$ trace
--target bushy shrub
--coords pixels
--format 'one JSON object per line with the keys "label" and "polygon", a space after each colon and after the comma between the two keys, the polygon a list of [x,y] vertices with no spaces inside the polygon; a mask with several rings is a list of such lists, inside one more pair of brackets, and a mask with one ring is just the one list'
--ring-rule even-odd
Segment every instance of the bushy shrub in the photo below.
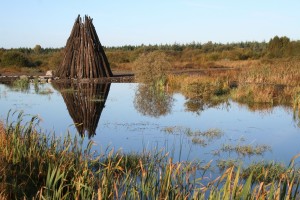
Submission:
{"label": "bushy shrub", "polygon": [[29,67],[33,66],[28,57],[23,53],[15,51],[9,51],[4,53],[3,54],[1,60],[1,66],[5,67],[6,66],[12,66],[25,67]]}
{"label": "bushy shrub", "polygon": [[170,63],[168,60],[167,56],[162,52],[158,51],[154,51],[146,54],[141,55],[139,58],[137,58],[133,64],[133,69],[135,73],[135,77],[138,82],[143,82],[141,83],[149,84],[164,85],[166,81],[166,73],[167,71],[170,67]]}

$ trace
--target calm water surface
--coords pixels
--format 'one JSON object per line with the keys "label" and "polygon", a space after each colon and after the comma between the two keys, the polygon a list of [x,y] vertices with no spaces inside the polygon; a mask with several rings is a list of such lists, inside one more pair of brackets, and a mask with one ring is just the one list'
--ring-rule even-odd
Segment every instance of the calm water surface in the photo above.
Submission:
{"label": "calm water surface", "polygon": [[[211,160],[232,159],[241,159],[245,163],[263,160],[273,160],[288,163],[292,157],[300,152],[300,133],[299,122],[293,118],[293,112],[291,108],[278,106],[267,109],[253,111],[246,105],[241,105],[235,102],[231,101],[210,107],[205,107],[200,111],[194,112],[187,108],[187,99],[181,94],[153,94],[137,84],[121,83],[114,83],[103,85],[73,85],[71,90],[71,85],[57,85],[45,84],[39,86],[39,92],[37,92],[32,84],[29,90],[24,92],[16,91],[5,85],[0,85],[0,119],[5,120],[9,110],[22,110],[27,114],[38,115],[42,120],[40,127],[48,133],[53,131],[58,135],[65,135],[68,130],[73,134],[85,134],[85,142],[92,140],[97,144],[94,149],[98,151],[109,149],[121,150],[125,152],[140,152],[144,149],[150,150],[154,148],[168,150],[175,160],[200,160],[206,162]],[[266,145],[271,149],[260,155],[243,155],[232,152],[221,151],[224,145],[236,146],[241,145]],[[189,136],[187,132],[204,132],[211,129],[217,129],[223,133],[220,137],[212,138],[201,137],[202,144],[195,143],[195,136]],[[77,129],[74,123],[81,124]]]}

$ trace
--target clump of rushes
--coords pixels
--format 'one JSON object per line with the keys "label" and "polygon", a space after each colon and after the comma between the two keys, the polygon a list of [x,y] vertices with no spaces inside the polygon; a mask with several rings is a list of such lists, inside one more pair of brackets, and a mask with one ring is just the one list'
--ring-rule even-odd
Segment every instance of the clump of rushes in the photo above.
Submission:
{"label": "clump of rushes", "polygon": [[30,83],[28,78],[26,77],[22,78],[21,78],[14,81],[12,85],[13,85],[13,89],[18,90],[24,92],[28,91],[30,86]]}
{"label": "clump of rushes", "polygon": [[[300,87],[296,89],[297,91],[295,92],[293,104],[294,116],[294,118],[298,118],[296,117],[300,118]],[[298,112],[298,116],[297,114]]]}
{"label": "clump of rushes", "polygon": [[[3,164],[3,162],[1,158],[3,157],[4,152],[1,150],[4,149],[7,142],[7,140],[4,127],[3,123],[0,120],[0,172],[1,172]],[[0,183],[0,200],[2,200],[3,198],[3,200],[7,199],[7,198],[3,192],[5,187],[5,184],[1,182]]]}
{"label": "clump of rushes", "polygon": [[83,153],[83,147],[76,137],[72,139],[69,134],[64,138],[56,138],[55,135],[51,136],[35,131],[39,120],[37,117],[33,117],[29,122],[23,122],[24,115],[21,111],[18,115],[16,122],[7,123],[5,135],[6,139],[6,145],[0,146],[1,160],[0,181],[3,185],[6,196],[10,199],[36,198],[55,199],[66,199],[72,196],[73,198],[88,199],[93,195],[94,176],[88,171],[89,163],[93,162],[89,157],[89,151],[92,143],[89,144],[85,153]]}
{"label": "clump of rushes", "polygon": [[[189,162],[174,162],[170,156],[159,151],[137,154],[133,153],[127,154],[109,152],[98,156],[91,152],[92,140],[84,148],[82,139],[68,135],[62,138],[35,131],[39,119],[35,117],[28,121],[24,121],[24,113],[19,113],[17,121],[1,126],[0,131],[5,142],[0,148],[0,198],[9,199],[135,199],[280,199],[299,198],[298,187],[300,183],[297,169],[294,165],[294,161],[299,155],[294,158],[286,171],[277,170],[281,175],[271,181],[256,178],[256,169],[250,168],[249,175],[245,182],[240,168],[230,167],[219,177],[213,180],[208,179],[205,175],[207,167],[201,167],[199,163]],[[267,165],[265,170],[259,170],[265,178],[270,171]]]}
{"label": "clump of rushes", "polygon": [[0,120],[0,146],[4,146],[5,145],[7,141],[6,140],[6,136],[4,126],[2,122]]}
{"label": "clump of rushes", "polygon": [[91,154],[92,141],[84,148],[82,139],[72,138],[68,133],[63,139],[54,135],[50,136],[36,131],[36,127],[39,119],[35,116],[28,122],[23,121],[24,117],[24,113],[19,113],[16,121],[11,123],[7,122],[5,129],[6,144],[0,146],[1,160],[0,178],[3,194],[10,199],[93,199],[97,198],[102,199],[114,199],[125,198],[134,199],[150,197],[151,198],[171,198],[188,196],[197,184],[192,181],[197,169],[197,163],[174,163],[170,157],[160,152],[156,152],[139,154],[126,154],[109,152],[108,154],[98,155]]}
{"label": "clump of rushes", "polygon": [[[298,153],[291,161],[288,167],[284,169],[279,165],[275,164],[267,165],[263,166],[261,171],[254,168],[249,168],[249,173],[244,172],[241,167],[237,167],[233,166],[229,168],[218,178],[202,188],[201,192],[206,191],[208,194],[207,199],[299,199],[299,183],[300,185],[299,173],[295,167],[295,159],[300,156]],[[273,174],[275,177],[271,178]],[[244,173],[244,177],[242,174]]]}

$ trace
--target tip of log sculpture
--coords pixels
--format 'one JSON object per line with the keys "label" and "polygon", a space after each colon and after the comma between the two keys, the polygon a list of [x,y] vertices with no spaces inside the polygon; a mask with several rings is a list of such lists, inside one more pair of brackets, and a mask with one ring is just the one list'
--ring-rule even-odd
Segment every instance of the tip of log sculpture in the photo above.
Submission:
{"label": "tip of log sculpture", "polygon": [[71,78],[82,79],[91,78],[112,77],[113,75],[109,63],[92,22],[91,18],[86,15],[83,21],[79,14],[75,22],[69,38],[68,38],[66,46],[63,60],[62,64],[57,71],[57,76],[61,78]]}

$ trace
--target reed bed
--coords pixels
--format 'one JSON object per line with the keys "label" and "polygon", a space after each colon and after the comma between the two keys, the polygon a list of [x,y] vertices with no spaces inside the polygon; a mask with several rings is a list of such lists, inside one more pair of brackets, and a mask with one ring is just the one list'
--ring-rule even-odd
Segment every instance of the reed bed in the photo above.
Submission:
{"label": "reed bed", "polygon": [[299,155],[293,158],[290,165],[275,178],[264,182],[254,177],[261,176],[268,176],[268,168],[263,166],[259,173],[250,171],[246,177],[241,176],[243,171],[240,167],[233,166],[228,168],[218,178],[210,179],[206,174],[209,164],[203,167],[195,162],[174,162],[167,152],[158,151],[124,154],[120,152],[109,151],[99,154],[92,152],[93,141],[91,141],[84,147],[82,138],[72,137],[68,134],[64,137],[58,137],[54,134],[48,135],[38,131],[38,117],[32,117],[29,121],[24,121],[24,113],[19,113],[16,122],[6,122],[5,126],[1,125],[0,132],[5,142],[0,147],[0,190],[0,198],[5,199],[290,199],[299,197],[298,187],[300,183],[294,161]]}
{"label": "reed bed", "polygon": [[169,75],[168,77],[168,81],[169,91],[172,92],[181,92],[185,95],[189,97],[193,97],[199,95],[206,96],[210,96],[213,94],[217,95],[226,94],[229,90],[229,85],[227,81],[222,78],[218,77],[199,76],[177,75]]}
{"label": "reed bed", "polygon": [[251,66],[247,69],[242,70],[240,74],[238,74],[238,82],[241,83],[245,83],[268,84],[280,85],[291,86],[299,86],[300,82],[300,65],[299,60],[280,60],[280,61],[269,63],[271,64],[266,64],[262,63],[258,65],[252,66]]}
{"label": "reed bed", "polygon": [[240,103],[246,103],[253,107],[255,103],[258,103],[264,107],[268,104],[272,106],[277,105],[286,105],[293,106],[295,111],[299,110],[300,65],[298,60],[282,60],[277,62],[267,63],[262,62],[255,65],[250,65],[248,68],[244,67],[241,71],[229,70],[221,74],[199,75],[169,75],[168,80],[169,92],[181,92],[187,99],[187,105],[188,109],[193,111],[199,109],[202,105],[198,105],[200,101],[203,104],[213,106],[225,102],[229,99],[231,99]]}

